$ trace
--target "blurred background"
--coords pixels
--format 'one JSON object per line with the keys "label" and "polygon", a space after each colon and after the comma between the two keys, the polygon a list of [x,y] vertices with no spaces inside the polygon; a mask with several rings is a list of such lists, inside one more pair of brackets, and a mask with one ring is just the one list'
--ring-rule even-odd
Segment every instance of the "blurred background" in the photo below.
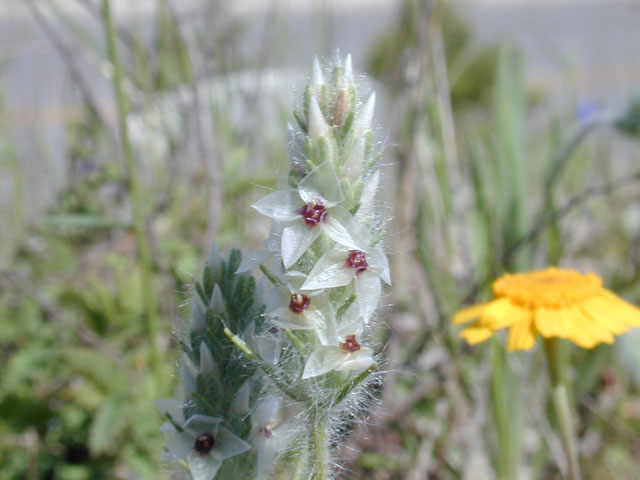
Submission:
{"label": "blurred background", "polygon": [[[503,272],[539,268],[552,264],[598,272],[609,287],[631,302],[640,302],[640,4],[633,0],[348,0],[112,0],[114,30],[108,35],[102,0],[0,0],[0,479],[168,479],[157,461],[163,444],[153,400],[172,395],[177,387],[175,330],[187,321],[190,290],[213,239],[223,248],[257,249],[269,226],[249,207],[265,190],[285,181],[288,168],[286,127],[307,81],[314,54],[328,61],[350,52],[364,85],[377,91],[377,118],[393,228],[389,233],[394,285],[384,298],[388,340],[386,374],[366,424],[356,426],[341,456],[345,478],[398,479],[504,479],[512,461],[523,479],[559,478],[564,468],[560,444],[547,417],[547,383],[540,351],[504,357],[497,341],[469,349],[448,320],[459,307],[488,297],[492,279]],[[615,345],[567,352],[573,360],[572,385],[579,418],[580,447],[586,478],[637,479],[640,471],[640,331],[621,336]],[[124,115],[119,109],[113,86],[120,75]],[[121,66],[114,65],[107,38],[117,45]],[[494,383],[496,364],[504,370],[505,384]],[[491,407],[502,401],[502,413]]]}

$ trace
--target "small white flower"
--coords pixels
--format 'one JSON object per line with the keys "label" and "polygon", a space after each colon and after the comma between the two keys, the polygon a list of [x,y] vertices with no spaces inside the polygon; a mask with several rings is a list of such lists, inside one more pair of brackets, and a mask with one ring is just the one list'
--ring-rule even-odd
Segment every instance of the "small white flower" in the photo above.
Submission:
{"label": "small white flower", "polygon": [[389,265],[385,254],[380,246],[368,247],[370,240],[368,232],[360,225],[359,225],[352,229],[354,233],[353,237],[361,245],[353,250],[339,246],[329,250],[322,255],[310,273],[301,288],[302,291],[333,288],[349,285],[353,280],[358,305],[365,322],[369,321],[378,304],[381,291],[381,278],[387,285],[391,285]]}
{"label": "small white flower", "polygon": [[276,221],[285,223],[281,237],[281,253],[284,266],[287,269],[295,263],[318,237],[323,232],[335,242],[348,248],[357,248],[348,231],[348,226],[352,221],[351,215],[339,205],[345,199],[338,179],[330,162],[326,161],[307,174],[298,184],[297,189],[289,189],[272,192],[254,204],[253,208]]}
{"label": "small white flower", "polygon": [[254,351],[256,351],[261,359],[270,364],[274,365],[278,363],[282,351],[283,343],[282,335],[279,332],[269,329],[259,335],[255,333],[255,322],[251,322],[247,327],[243,335],[244,339]]}
{"label": "small white flower", "polygon": [[[341,371],[350,370],[354,371],[363,370],[371,366],[374,362],[372,349],[361,345],[358,340],[363,328],[362,318],[358,309],[352,306],[346,311],[340,324],[335,331],[335,335],[331,344],[318,346],[310,355],[305,365],[302,378],[305,379],[321,375],[333,370]],[[331,330],[326,335],[331,338]]]}
{"label": "small white flower", "polygon": [[283,422],[281,418],[291,418],[291,415],[282,415],[281,408],[282,399],[277,396],[270,395],[263,399],[257,406],[255,410],[252,414],[252,419],[254,435],[253,444],[257,451],[257,474],[258,478],[265,478],[272,469],[277,456],[286,452],[297,432],[295,426],[289,422]]}
{"label": "small white flower", "polygon": [[252,447],[220,424],[223,418],[200,415],[193,415],[179,428],[183,431],[176,433],[169,439],[163,455],[163,460],[173,461],[184,460],[187,464],[194,480],[212,480],[215,476],[222,463],[226,459],[247,451]]}
{"label": "small white flower", "polygon": [[273,288],[272,293],[267,300],[266,311],[266,316],[274,326],[296,330],[314,330],[322,343],[328,343],[326,333],[334,323],[332,308],[324,292],[320,290],[307,294],[301,293],[300,288],[307,276],[299,272],[288,272],[280,277],[286,283],[282,286]]}

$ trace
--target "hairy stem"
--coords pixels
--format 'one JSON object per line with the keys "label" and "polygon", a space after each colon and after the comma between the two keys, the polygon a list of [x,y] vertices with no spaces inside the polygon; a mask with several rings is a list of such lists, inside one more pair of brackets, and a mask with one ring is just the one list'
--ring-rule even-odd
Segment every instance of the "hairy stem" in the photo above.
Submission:
{"label": "hairy stem", "polygon": [[103,7],[102,12],[107,44],[108,56],[113,68],[113,86],[117,103],[118,125],[125,163],[125,175],[130,193],[134,218],[133,228],[137,244],[140,266],[146,330],[149,337],[151,352],[150,364],[156,378],[159,378],[159,369],[160,363],[157,336],[157,304],[152,282],[153,269],[150,245],[145,226],[143,195],[138,174],[137,167],[129,137],[129,133],[127,124],[128,108],[123,88],[123,70],[119,58],[115,32],[110,4],[110,0],[102,0]]}
{"label": "hairy stem", "polygon": [[312,480],[328,480],[330,468],[329,461],[328,428],[328,421],[326,413],[316,410],[311,419],[311,423],[310,427],[312,431],[310,439],[310,450],[312,454]]}
{"label": "hairy stem", "polygon": [[582,480],[578,459],[578,455],[573,423],[572,413],[565,383],[564,382],[564,364],[558,350],[558,339],[555,337],[544,339],[544,347],[550,379],[552,387],[552,401],[556,416],[557,423],[560,430],[561,437],[568,463],[570,480]]}

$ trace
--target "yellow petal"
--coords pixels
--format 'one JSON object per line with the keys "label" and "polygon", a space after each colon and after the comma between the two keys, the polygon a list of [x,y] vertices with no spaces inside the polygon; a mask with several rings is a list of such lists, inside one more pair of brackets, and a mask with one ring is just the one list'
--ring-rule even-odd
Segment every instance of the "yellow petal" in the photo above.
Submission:
{"label": "yellow petal", "polygon": [[552,309],[538,308],[534,313],[535,327],[543,336],[547,338],[555,336],[562,337],[568,337],[570,330],[570,319],[565,309]]}
{"label": "yellow petal", "polygon": [[584,348],[592,348],[599,343],[613,343],[614,338],[608,330],[595,323],[589,315],[585,315],[584,310],[575,306],[565,310],[570,323],[570,329],[568,333],[564,338],[567,338],[578,345]]}
{"label": "yellow petal", "polygon": [[610,309],[610,315],[613,317],[629,326],[636,327],[640,327],[640,309],[620,298],[608,290],[603,289],[600,294],[599,298],[605,300]]}
{"label": "yellow petal", "polygon": [[620,316],[616,315],[609,306],[608,302],[603,299],[595,298],[581,304],[580,308],[587,317],[591,319],[591,321],[615,335],[627,332],[629,328],[627,323],[622,320]]}
{"label": "yellow petal", "polygon": [[452,320],[453,324],[460,324],[468,322],[476,318],[488,304],[486,303],[481,303],[466,308],[459,311],[455,314]]}
{"label": "yellow petal", "polygon": [[470,345],[474,345],[482,342],[490,338],[493,333],[491,329],[481,326],[477,322],[464,329],[459,335],[466,340]]}
{"label": "yellow petal", "polygon": [[482,312],[479,318],[479,322],[484,326],[496,330],[513,325],[531,317],[531,312],[527,309],[522,308],[515,305],[507,298],[500,298],[489,303]]}
{"label": "yellow petal", "polygon": [[507,345],[507,351],[512,352],[516,350],[529,350],[535,343],[537,331],[535,330],[531,313],[529,317],[515,324],[510,327]]}

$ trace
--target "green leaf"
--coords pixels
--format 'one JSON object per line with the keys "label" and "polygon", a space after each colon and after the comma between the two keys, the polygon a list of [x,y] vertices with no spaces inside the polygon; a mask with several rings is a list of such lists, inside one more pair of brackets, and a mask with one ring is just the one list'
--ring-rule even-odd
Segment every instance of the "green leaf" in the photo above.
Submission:
{"label": "green leaf", "polygon": [[85,378],[91,382],[99,389],[104,392],[108,392],[127,391],[130,387],[130,380],[124,373],[119,365],[102,352],[84,347],[76,347],[68,349],[62,353],[62,357],[74,371],[81,373]]}
{"label": "green leaf", "polygon": [[103,402],[95,415],[89,431],[89,445],[90,449],[93,454],[102,454],[115,452],[119,446],[118,439],[123,432],[126,425],[122,412],[123,408],[122,401],[119,399],[109,398]]}

